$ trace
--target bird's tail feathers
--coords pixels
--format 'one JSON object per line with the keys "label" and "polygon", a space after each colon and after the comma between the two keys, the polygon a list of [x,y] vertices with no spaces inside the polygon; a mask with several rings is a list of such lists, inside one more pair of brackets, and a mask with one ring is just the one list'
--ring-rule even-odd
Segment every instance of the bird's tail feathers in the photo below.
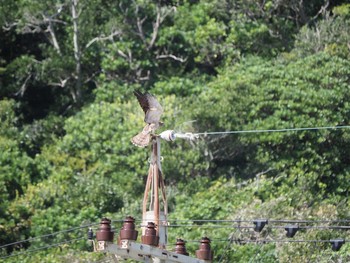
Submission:
{"label": "bird's tail feathers", "polygon": [[131,142],[136,146],[140,147],[144,147],[148,146],[151,140],[151,133],[150,135],[151,130],[149,125],[146,125],[143,130],[143,131],[138,134],[131,139]]}

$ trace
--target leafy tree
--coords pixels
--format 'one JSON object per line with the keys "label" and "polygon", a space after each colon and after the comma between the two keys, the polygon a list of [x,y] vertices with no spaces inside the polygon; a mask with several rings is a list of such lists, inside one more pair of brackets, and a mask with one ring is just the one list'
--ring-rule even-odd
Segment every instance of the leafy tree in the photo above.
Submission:
{"label": "leafy tree", "polygon": [[1,243],[8,243],[20,238],[26,230],[26,221],[30,215],[29,211],[23,207],[19,206],[13,206],[12,202],[23,195],[28,184],[30,183],[33,171],[33,160],[21,151],[20,145],[21,141],[15,139],[20,137],[16,125],[17,119],[14,112],[15,104],[13,100],[0,100],[0,153],[0,197],[2,201],[0,205],[0,212],[2,216],[0,219],[0,223]]}
{"label": "leafy tree", "polygon": [[[95,0],[88,3],[76,0],[62,1],[4,1],[0,7],[0,149],[0,197],[4,200],[0,205],[0,222],[1,244],[99,221],[104,215],[117,220],[127,215],[140,216],[142,194],[148,166],[149,150],[133,147],[129,139],[143,128],[143,113],[132,94],[133,89],[142,89],[156,94],[164,108],[164,129],[173,129],[179,132],[242,131],[344,125],[349,123],[348,103],[349,57],[347,25],[349,16],[346,1],[195,1],[107,1]],[[349,217],[347,197],[349,189],[349,132],[345,129],[210,135],[202,134],[196,142],[178,140],[162,143],[163,169],[166,181],[172,222],[181,224],[182,220],[207,219],[305,218],[330,220]],[[169,228],[169,242],[180,236],[190,241],[205,235],[212,237],[216,260],[224,262],[255,260],[261,262],[318,261],[348,261],[347,245],[338,253],[332,252],[326,244],[273,244],[257,246],[254,241],[271,236],[280,239],[284,237],[283,230],[268,228],[259,234],[248,229],[235,232],[230,224],[222,227],[202,221],[197,227]],[[90,248],[82,241],[64,247],[8,259],[14,262],[41,261],[50,262],[77,261],[88,262],[105,256],[76,251]],[[25,252],[28,246],[32,249],[85,235],[85,228],[8,247],[1,255],[17,250]],[[311,230],[298,233],[301,239],[326,240],[340,234],[334,230],[317,231]],[[188,248],[192,255],[198,244],[189,241]],[[244,245],[231,241],[244,238],[252,242]]]}
{"label": "leafy tree", "polygon": [[310,28],[305,26],[296,37],[296,41],[295,45],[296,47],[294,51],[300,56],[310,55],[321,51],[325,51],[330,54],[343,57],[344,58],[349,58],[349,49],[348,45],[350,38],[348,31],[349,23],[349,19],[344,15],[330,16],[328,15],[314,27]]}
{"label": "leafy tree", "polygon": [[[3,10],[3,20],[4,18],[3,34],[9,34],[16,29],[16,34],[12,33],[15,38],[14,42],[18,42],[25,37],[34,44],[27,46],[28,50],[7,58],[7,87],[11,89],[13,93],[27,100],[35,94],[39,97],[40,103],[50,109],[50,105],[45,105],[45,100],[49,98],[59,110],[64,110],[72,101],[79,104],[89,94],[89,90],[94,87],[93,78],[99,71],[99,46],[93,44],[103,40],[111,40],[120,33],[110,22],[112,15],[109,3],[98,1],[90,2],[89,5],[84,5],[77,0],[59,2],[37,1],[28,1],[24,0],[16,2],[10,10],[10,15],[4,15],[7,10]],[[90,14],[98,12],[100,16]],[[101,32],[100,36],[97,32]]]}

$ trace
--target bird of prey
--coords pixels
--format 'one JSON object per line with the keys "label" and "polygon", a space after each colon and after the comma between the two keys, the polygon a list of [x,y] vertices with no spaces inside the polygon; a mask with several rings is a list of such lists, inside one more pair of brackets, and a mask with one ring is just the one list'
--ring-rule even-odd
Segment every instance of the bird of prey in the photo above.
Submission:
{"label": "bird of prey", "polygon": [[155,97],[149,93],[143,93],[136,90],[134,94],[138,100],[139,103],[145,114],[144,120],[147,124],[140,133],[132,138],[131,141],[133,144],[139,147],[145,147],[149,145],[151,138],[151,134],[153,134],[157,128],[164,124],[159,120],[163,112],[163,109]]}

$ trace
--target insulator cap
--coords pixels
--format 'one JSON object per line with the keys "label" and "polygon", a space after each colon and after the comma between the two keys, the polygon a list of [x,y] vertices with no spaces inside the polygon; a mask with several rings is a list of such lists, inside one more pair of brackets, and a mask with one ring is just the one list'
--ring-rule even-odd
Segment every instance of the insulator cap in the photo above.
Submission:
{"label": "insulator cap", "polygon": [[135,241],[136,240],[138,235],[138,231],[135,230],[135,220],[133,217],[129,216],[125,218],[123,225],[120,231],[119,239],[122,240],[131,240]]}
{"label": "insulator cap", "polygon": [[141,242],[144,244],[153,246],[157,246],[159,242],[159,236],[157,236],[157,232],[155,228],[155,224],[152,222],[148,222],[147,227],[145,231],[145,234],[141,236]]}
{"label": "insulator cap", "polygon": [[185,255],[189,256],[188,255],[190,254],[186,251],[185,242],[185,241],[181,239],[177,239],[175,250],[175,253]]}
{"label": "insulator cap", "polygon": [[200,242],[200,245],[198,250],[196,250],[196,256],[198,259],[207,260],[211,261],[213,258],[213,251],[211,251],[210,246],[210,239],[206,237],[203,237]]}
{"label": "insulator cap", "polygon": [[103,218],[100,223],[100,227],[99,229],[96,233],[96,237],[97,241],[105,241],[112,242],[114,237],[114,233],[115,232],[111,231],[111,220],[107,219],[108,218]]}

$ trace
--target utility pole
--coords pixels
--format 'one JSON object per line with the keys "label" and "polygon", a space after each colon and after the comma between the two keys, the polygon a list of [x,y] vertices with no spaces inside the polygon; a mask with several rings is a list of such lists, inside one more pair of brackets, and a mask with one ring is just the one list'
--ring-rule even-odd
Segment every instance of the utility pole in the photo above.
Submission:
{"label": "utility pole", "polygon": [[111,220],[106,218],[102,219],[99,229],[96,234],[97,246],[94,245],[94,251],[101,252],[107,252],[115,255],[117,259],[133,259],[140,262],[155,263],[211,263],[213,258],[213,252],[210,247],[210,239],[204,236],[200,241],[199,249],[196,252],[196,258],[189,256],[186,250],[185,241],[178,239],[176,243],[175,251],[170,251],[166,250],[168,235],[167,237],[168,226],[167,215],[168,211],[164,180],[161,167],[161,148],[160,139],[171,141],[175,140],[175,133],[172,131],[166,131],[158,135],[152,135],[152,142],[150,163],[143,201],[142,208],[141,243],[136,242],[138,235],[135,225],[135,220],[132,216],[126,218],[118,236],[117,242],[113,242],[114,238],[114,232],[111,227]]}
{"label": "utility pole", "polygon": [[[161,164],[161,147],[159,135],[152,138],[152,147],[150,163],[149,171],[144,194],[143,205],[143,214],[142,218],[144,223],[149,222],[153,222],[155,225],[156,234],[158,241],[159,239],[158,246],[161,248],[166,248],[167,242],[167,228],[168,224],[167,219],[167,211],[168,211],[164,180],[162,173]],[[144,235],[147,227],[145,224],[142,228],[142,234]]]}

